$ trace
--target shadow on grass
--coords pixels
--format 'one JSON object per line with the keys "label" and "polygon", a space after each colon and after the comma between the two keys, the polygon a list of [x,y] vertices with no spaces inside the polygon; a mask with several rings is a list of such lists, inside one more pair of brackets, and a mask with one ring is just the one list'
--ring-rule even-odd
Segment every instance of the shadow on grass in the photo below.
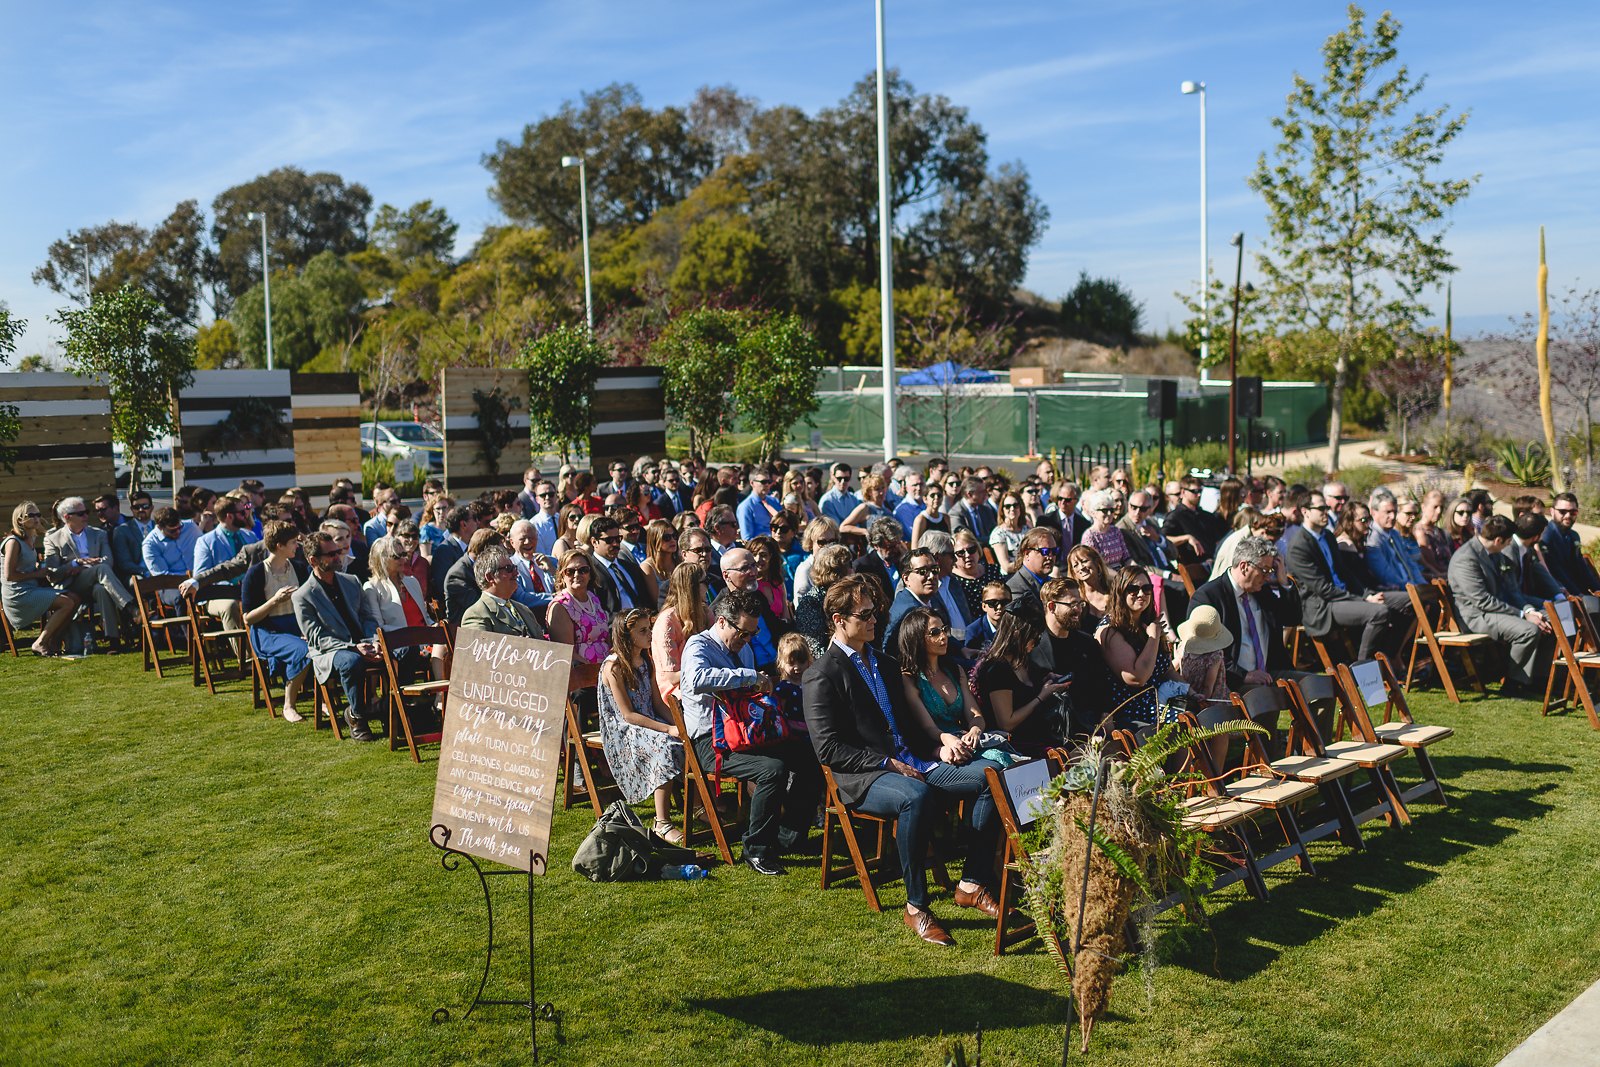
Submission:
{"label": "shadow on grass", "polygon": [[[1186,931],[1169,944],[1167,963],[1232,981],[1250,977],[1270,966],[1287,948],[1310,943],[1347,920],[1373,914],[1393,896],[1414,890],[1435,879],[1442,867],[1470,851],[1500,843],[1515,832],[1515,824],[1539,818],[1556,807],[1540,798],[1558,787],[1553,781],[1515,789],[1453,789],[1446,779],[1451,808],[1413,813],[1414,824],[1408,829],[1383,828],[1381,823],[1369,823],[1362,829],[1367,848],[1355,853],[1330,842],[1318,850],[1339,849],[1335,854],[1317,856],[1318,878],[1305,877],[1290,863],[1268,871],[1270,900],[1264,902],[1238,897],[1210,914],[1210,931]],[[1473,770],[1507,770],[1525,774],[1569,772],[1572,768],[1556,764],[1521,764],[1495,757],[1462,757],[1451,761],[1462,769],[1470,763]]]}
{"label": "shadow on grass", "polygon": [[820,1047],[843,1042],[887,1042],[959,1032],[981,1020],[986,1030],[1059,1024],[1065,1017],[1066,997],[982,973],[908,978],[858,984],[779,989],[742,996],[689,1000],[689,1006],[770,1031],[793,1043]]}

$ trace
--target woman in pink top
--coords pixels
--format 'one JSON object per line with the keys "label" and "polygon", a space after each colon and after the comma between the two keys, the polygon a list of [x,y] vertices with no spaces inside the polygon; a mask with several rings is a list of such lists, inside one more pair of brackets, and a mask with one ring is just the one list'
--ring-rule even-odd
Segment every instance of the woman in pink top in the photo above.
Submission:
{"label": "woman in pink top", "polygon": [[665,604],[656,619],[652,633],[651,659],[658,689],[664,699],[676,693],[681,681],[681,656],[684,645],[689,637],[707,628],[710,624],[707,597],[706,571],[699,563],[684,562],[678,565],[673,571],[668,582]]}
{"label": "woman in pink top", "polygon": [[608,615],[590,589],[594,565],[587,551],[581,548],[571,548],[561,556],[558,571],[562,588],[552,599],[548,612],[549,629],[553,641],[572,645],[575,650],[569,686],[571,690],[593,687],[597,684],[599,666],[611,652]]}

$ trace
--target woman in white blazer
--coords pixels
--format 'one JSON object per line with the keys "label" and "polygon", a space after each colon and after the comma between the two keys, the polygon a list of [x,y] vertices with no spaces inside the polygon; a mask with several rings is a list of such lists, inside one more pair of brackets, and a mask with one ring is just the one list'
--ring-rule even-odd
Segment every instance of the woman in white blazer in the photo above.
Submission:
{"label": "woman in white blazer", "polygon": [[[371,613],[377,616],[381,630],[390,631],[412,626],[431,626],[436,625],[427,608],[425,593],[416,578],[403,572],[401,559],[395,541],[386,536],[373,541],[370,547],[369,566],[371,576],[362,588],[363,603]],[[448,678],[447,656],[449,651],[444,643],[431,646],[431,672],[434,679]],[[410,649],[400,650],[401,669],[411,666],[414,673],[420,673],[420,663],[410,662],[412,656],[421,651],[420,647],[414,651]]]}

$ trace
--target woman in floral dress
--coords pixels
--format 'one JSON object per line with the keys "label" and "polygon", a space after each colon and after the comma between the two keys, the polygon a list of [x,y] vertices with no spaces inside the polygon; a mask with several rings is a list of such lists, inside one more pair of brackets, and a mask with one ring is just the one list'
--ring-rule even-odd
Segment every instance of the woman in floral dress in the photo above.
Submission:
{"label": "woman in floral dress", "polygon": [[617,651],[604,660],[598,690],[598,709],[602,744],[609,769],[626,802],[632,804],[654,795],[655,833],[674,844],[682,844],[682,832],[671,825],[669,806],[671,787],[684,767],[683,743],[670,719],[658,688],[647,652],[651,641],[651,613],[643,609],[629,609],[619,613],[611,627],[611,641]]}

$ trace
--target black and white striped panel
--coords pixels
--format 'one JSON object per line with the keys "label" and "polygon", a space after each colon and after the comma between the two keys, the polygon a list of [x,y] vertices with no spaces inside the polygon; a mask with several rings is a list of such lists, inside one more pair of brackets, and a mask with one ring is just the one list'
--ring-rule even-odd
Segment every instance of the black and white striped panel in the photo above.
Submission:
{"label": "black and white striped panel", "polygon": [[[260,479],[269,493],[297,485],[294,448],[292,443],[293,421],[289,371],[239,370],[197,371],[193,383],[179,394],[179,412],[182,431],[184,484],[202,485],[222,493],[246,478]],[[214,439],[214,427],[226,420],[237,399],[247,397],[260,397],[280,409],[280,419],[288,435],[284,445],[274,448],[244,448],[234,451]]]}

